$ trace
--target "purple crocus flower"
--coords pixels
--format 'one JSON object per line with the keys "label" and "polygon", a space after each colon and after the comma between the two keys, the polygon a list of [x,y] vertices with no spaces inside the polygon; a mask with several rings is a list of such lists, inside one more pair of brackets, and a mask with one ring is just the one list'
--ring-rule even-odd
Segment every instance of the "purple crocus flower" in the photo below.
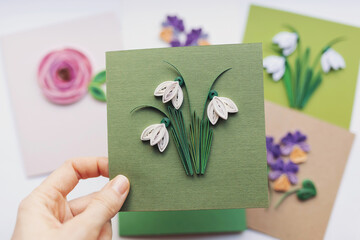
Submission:
{"label": "purple crocus flower", "polygon": [[267,155],[267,161],[269,165],[274,164],[276,161],[280,156],[281,155],[280,146],[279,144],[275,144],[274,142],[274,138],[272,137],[266,137],[266,141]]}
{"label": "purple crocus flower", "polygon": [[285,163],[282,158],[279,158],[276,162],[275,164],[270,164],[271,170],[268,175],[269,179],[273,181],[277,179],[282,175],[285,174],[288,178],[291,184],[297,184],[298,180],[296,173],[297,173],[299,169],[298,165],[297,165],[291,161],[289,161]]}
{"label": "purple crocus flower", "polygon": [[184,21],[176,16],[167,16],[167,21],[162,25],[165,26],[171,26],[173,27],[175,31],[182,32],[185,30],[183,22]]}
{"label": "purple crocus flower", "polygon": [[299,131],[296,131],[296,132],[292,134],[290,131],[286,136],[281,139],[281,143],[282,145],[280,148],[282,156],[283,155],[289,155],[292,151],[295,146],[297,146],[301,148],[304,152],[309,152],[310,150],[310,146],[305,142],[307,138],[307,136],[303,134]]}

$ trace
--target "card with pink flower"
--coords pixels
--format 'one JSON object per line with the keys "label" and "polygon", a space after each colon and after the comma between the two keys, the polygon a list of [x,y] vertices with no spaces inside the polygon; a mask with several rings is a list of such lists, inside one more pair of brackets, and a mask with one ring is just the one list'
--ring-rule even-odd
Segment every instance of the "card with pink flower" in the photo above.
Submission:
{"label": "card with pink flower", "polygon": [[120,28],[115,14],[107,13],[82,18],[6,36],[1,39],[1,44],[5,66],[5,74],[9,90],[20,150],[24,163],[26,174],[30,176],[45,174],[57,168],[64,161],[72,157],[107,155],[106,116],[106,109],[104,89],[105,73],[98,75],[96,73],[105,69],[105,51],[121,49]]}

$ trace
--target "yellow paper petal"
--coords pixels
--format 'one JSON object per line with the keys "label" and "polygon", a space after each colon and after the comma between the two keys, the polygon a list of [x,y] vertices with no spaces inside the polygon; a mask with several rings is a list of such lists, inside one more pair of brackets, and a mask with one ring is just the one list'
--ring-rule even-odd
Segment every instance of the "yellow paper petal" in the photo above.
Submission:
{"label": "yellow paper petal", "polygon": [[290,160],[296,164],[302,163],[306,161],[307,159],[307,153],[305,152],[300,148],[296,146],[295,146],[292,151],[290,155]]}
{"label": "yellow paper petal", "polygon": [[160,34],[160,38],[164,41],[168,43],[170,43],[172,41],[173,35],[173,29],[170,27],[166,27],[165,29],[164,27]]}
{"label": "yellow paper petal", "polygon": [[274,186],[273,187],[275,191],[280,192],[285,192],[289,190],[291,186],[290,182],[288,178],[284,173],[283,175],[282,175],[274,182]]}
{"label": "yellow paper petal", "polygon": [[203,46],[210,45],[210,44],[207,40],[201,39],[198,41],[198,45],[201,46]]}

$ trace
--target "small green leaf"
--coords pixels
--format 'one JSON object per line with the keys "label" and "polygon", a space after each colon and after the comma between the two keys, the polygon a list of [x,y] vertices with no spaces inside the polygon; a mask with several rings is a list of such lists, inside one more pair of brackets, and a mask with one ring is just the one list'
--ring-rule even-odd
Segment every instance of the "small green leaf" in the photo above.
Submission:
{"label": "small green leaf", "polygon": [[317,193],[316,188],[314,184],[311,180],[310,180],[307,179],[302,182],[302,188],[297,191],[297,193],[296,193],[299,200],[304,201],[309,199],[315,197]]}
{"label": "small green leaf", "polygon": [[99,101],[106,102],[106,96],[100,84],[94,82],[90,84],[88,88],[89,92],[95,99]]}
{"label": "small green leaf", "polygon": [[106,71],[104,70],[100,72],[95,75],[92,81],[94,83],[98,83],[102,84],[106,82]]}

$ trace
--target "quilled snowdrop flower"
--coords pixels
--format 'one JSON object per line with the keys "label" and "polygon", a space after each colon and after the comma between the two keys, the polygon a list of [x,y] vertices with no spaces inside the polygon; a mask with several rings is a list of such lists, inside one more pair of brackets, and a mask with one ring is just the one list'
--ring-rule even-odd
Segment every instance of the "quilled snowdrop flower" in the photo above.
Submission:
{"label": "quilled snowdrop flower", "polygon": [[158,85],[154,92],[155,97],[156,96],[162,96],[162,102],[165,103],[169,102],[171,100],[173,105],[177,110],[181,107],[183,100],[183,92],[181,86],[183,85],[184,81],[182,77],[178,77],[173,81],[166,81]]}
{"label": "quilled snowdrop flower", "polygon": [[169,140],[169,134],[167,128],[170,124],[170,120],[167,118],[163,118],[160,124],[155,124],[151,125],[144,129],[142,133],[140,138],[142,141],[146,141],[150,140],[150,145],[153,146],[157,144],[159,151],[162,152],[165,150],[168,144]]}
{"label": "quilled snowdrop flower", "polygon": [[321,62],[322,70],[326,73],[328,73],[331,69],[336,70],[342,69],[345,68],[345,62],[343,57],[337,52],[333,49],[331,48],[327,48],[323,53],[321,57]]}
{"label": "quilled snowdrop flower", "polygon": [[272,74],[272,77],[274,81],[279,81],[283,76],[285,72],[285,58],[281,56],[276,56],[272,55],[265,58],[264,57],[263,63],[263,67],[266,69],[267,73]]}
{"label": "quilled snowdrop flower", "polygon": [[209,97],[211,100],[209,104],[208,103],[207,113],[209,120],[213,126],[214,125],[215,125],[220,117],[226,121],[228,117],[228,113],[234,113],[238,112],[238,109],[236,105],[231,99],[224,97],[218,97],[218,93],[213,90],[209,92]]}
{"label": "quilled snowdrop flower", "polygon": [[284,56],[288,56],[295,51],[298,41],[298,34],[294,32],[290,32],[282,31],[284,32],[280,32],[274,36],[272,40],[274,44],[277,44],[282,50],[282,52]]}

